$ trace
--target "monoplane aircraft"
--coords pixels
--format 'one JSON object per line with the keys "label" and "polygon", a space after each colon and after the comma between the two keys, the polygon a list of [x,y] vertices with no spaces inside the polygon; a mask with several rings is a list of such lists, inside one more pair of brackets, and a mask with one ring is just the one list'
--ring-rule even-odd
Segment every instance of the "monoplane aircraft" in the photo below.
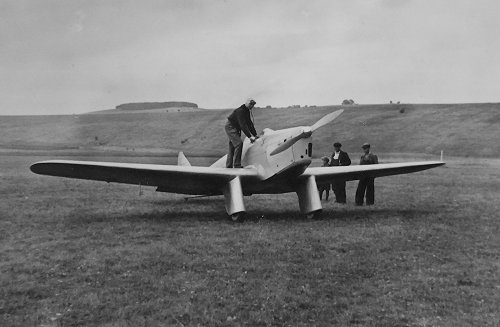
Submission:
{"label": "monoplane aircraft", "polygon": [[322,210],[317,184],[332,183],[336,180],[358,180],[365,177],[379,177],[416,172],[444,165],[443,161],[430,161],[332,167],[309,167],[312,161],[312,134],[319,128],[331,122],[344,111],[338,110],[325,116],[311,126],[302,126],[279,130],[264,129],[260,137],[252,144],[248,138],[244,140],[242,159],[243,168],[225,168],[226,155],[208,167],[192,166],[181,151],[178,157],[178,165],[168,165],[63,160],[53,160],[38,162],[30,167],[31,171],[38,174],[109,182],[158,187],[155,191],[205,196],[223,195],[227,213],[233,221],[243,221],[245,211],[244,196],[255,194],[276,194],[292,192],[297,193],[300,211],[311,219]]}

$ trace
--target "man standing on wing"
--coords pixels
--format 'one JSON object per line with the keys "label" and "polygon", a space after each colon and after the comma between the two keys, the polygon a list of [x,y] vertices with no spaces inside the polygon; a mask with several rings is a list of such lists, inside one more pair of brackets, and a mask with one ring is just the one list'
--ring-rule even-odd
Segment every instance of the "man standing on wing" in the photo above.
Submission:
{"label": "man standing on wing", "polygon": [[252,143],[258,138],[251,116],[251,111],[256,103],[254,99],[248,99],[247,102],[236,109],[229,115],[225,126],[225,130],[229,140],[229,149],[227,157],[226,166],[228,168],[242,168],[241,161],[243,142],[241,139],[241,131],[249,138]]}
{"label": "man standing on wing", "polygon": [[[363,205],[364,198],[366,189],[366,205],[374,205],[374,177],[367,177],[359,180],[359,182],[356,193],[355,200],[356,205],[361,206]],[[361,157],[360,161],[360,165],[378,164],[378,157],[370,152],[370,144],[366,143],[362,147],[364,153]]]}
{"label": "man standing on wing", "polygon": [[[334,151],[331,157],[330,166],[347,166],[351,165],[351,161],[347,153],[341,150],[342,144],[337,141],[334,145]],[[337,203],[346,204],[346,180],[337,180],[332,183],[332,189],[335,194]]]}

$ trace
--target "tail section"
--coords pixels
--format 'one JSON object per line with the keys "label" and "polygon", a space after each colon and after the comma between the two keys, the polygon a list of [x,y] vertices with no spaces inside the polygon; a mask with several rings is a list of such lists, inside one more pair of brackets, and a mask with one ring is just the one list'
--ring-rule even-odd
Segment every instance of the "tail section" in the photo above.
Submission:
{"label": "tail section", "polygon": [[[192,166],[191,164],[182,151],[178,153],[178,160],[177,165],[180,166]],[[212,164],[210,167],[215,168],[225,168],[226,166],[226,161],[227,155],[225,155]]]}
{"label": "tail section", "polygon": [[191,166],[190,162],[188,160],[182,151],[178,153],[178,166]]}
{"label": "tail section", "polygon": [[210,167],[217,168],[225,168],[226,166],[227,153],[226,155],[222,157],[212,164]]}

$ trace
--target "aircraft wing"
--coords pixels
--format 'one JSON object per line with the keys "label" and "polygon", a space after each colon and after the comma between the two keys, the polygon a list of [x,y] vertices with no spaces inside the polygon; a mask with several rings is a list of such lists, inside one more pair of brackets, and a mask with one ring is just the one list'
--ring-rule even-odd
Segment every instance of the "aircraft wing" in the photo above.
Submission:
{"label": "aircraft wing", "polygon": [[222,194],[222,187],[239,175],[242,184],[261,180],[256,170],[251,168],[240,169],[205,167],[125,163],[60,160],[50,160],[35,163],[29,168],[35,173],[45,175],[110,182],[132,184],[159,187],[156,191],[197,195],[215,195]]}
{"label": "aircraft wing", "polygon": [[311,176],[315,176],[317,184],[323,184],[330,183],[336,180],[358,180],[367,177],[379,177],[402,174],[412,173],[444,165],[445,163],[441,161],[426,161],[424,162],[390,163],[384,164],[363,165],[328,167],[319,167],[307,168],[300,177],[303,178]]}

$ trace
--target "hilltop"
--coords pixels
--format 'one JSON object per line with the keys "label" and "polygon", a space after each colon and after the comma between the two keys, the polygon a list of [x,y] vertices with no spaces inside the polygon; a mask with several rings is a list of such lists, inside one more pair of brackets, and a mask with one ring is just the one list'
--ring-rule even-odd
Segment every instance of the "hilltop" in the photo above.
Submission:
{"label": "hilltop", "polygon": [[[360,152],[360,143],[371,142],[375,153],[408,153],[420,155],[438,155],[441,149],[449,156],[462,156],[497,157],[500,152],[500,104],[496,103],[478,104],[426,104],[331,106],[308,108],[270,109],[257,109],[254,113],[257,131],[267,127],[276,129],[299,125],[310,125],[328,113],[341,108],[346,110],[334,123],[319,130],[314,134],[314,156],[317,157],[331,152],[331,144],[335,141],[342,142],[345,150],[354,154]],[[2,117],[0,124],[0,148],[15,150],[39,150],[92,151],[138,155],[150,154],[173,155],[181,149],[189,155],[212,156],[224,155],[227,143],[223,128],[229,110],[201,110],[189,112],[124,112],[106,116],[95,114],[64,116],[18,116]]]}
{"label": "hilltop", "polygon": [[113,109],[103,110],[90,112],[86,114],[111,114],[130,113],[161,112],[181,112],[198,111],[204,109],[199,109],[197,104],[189,102],[181,101],[169,101],[165,102],[143,102],[127,103],[118,105]]}
{"label": "hilltop", "polygon": [[153,109],[176,108],[198,108],[198,105],[194,103],[182,101],[168,101],[166,102],[149,102],[127,103],[118,105],[115,109],[122,110],[141,110]]}

